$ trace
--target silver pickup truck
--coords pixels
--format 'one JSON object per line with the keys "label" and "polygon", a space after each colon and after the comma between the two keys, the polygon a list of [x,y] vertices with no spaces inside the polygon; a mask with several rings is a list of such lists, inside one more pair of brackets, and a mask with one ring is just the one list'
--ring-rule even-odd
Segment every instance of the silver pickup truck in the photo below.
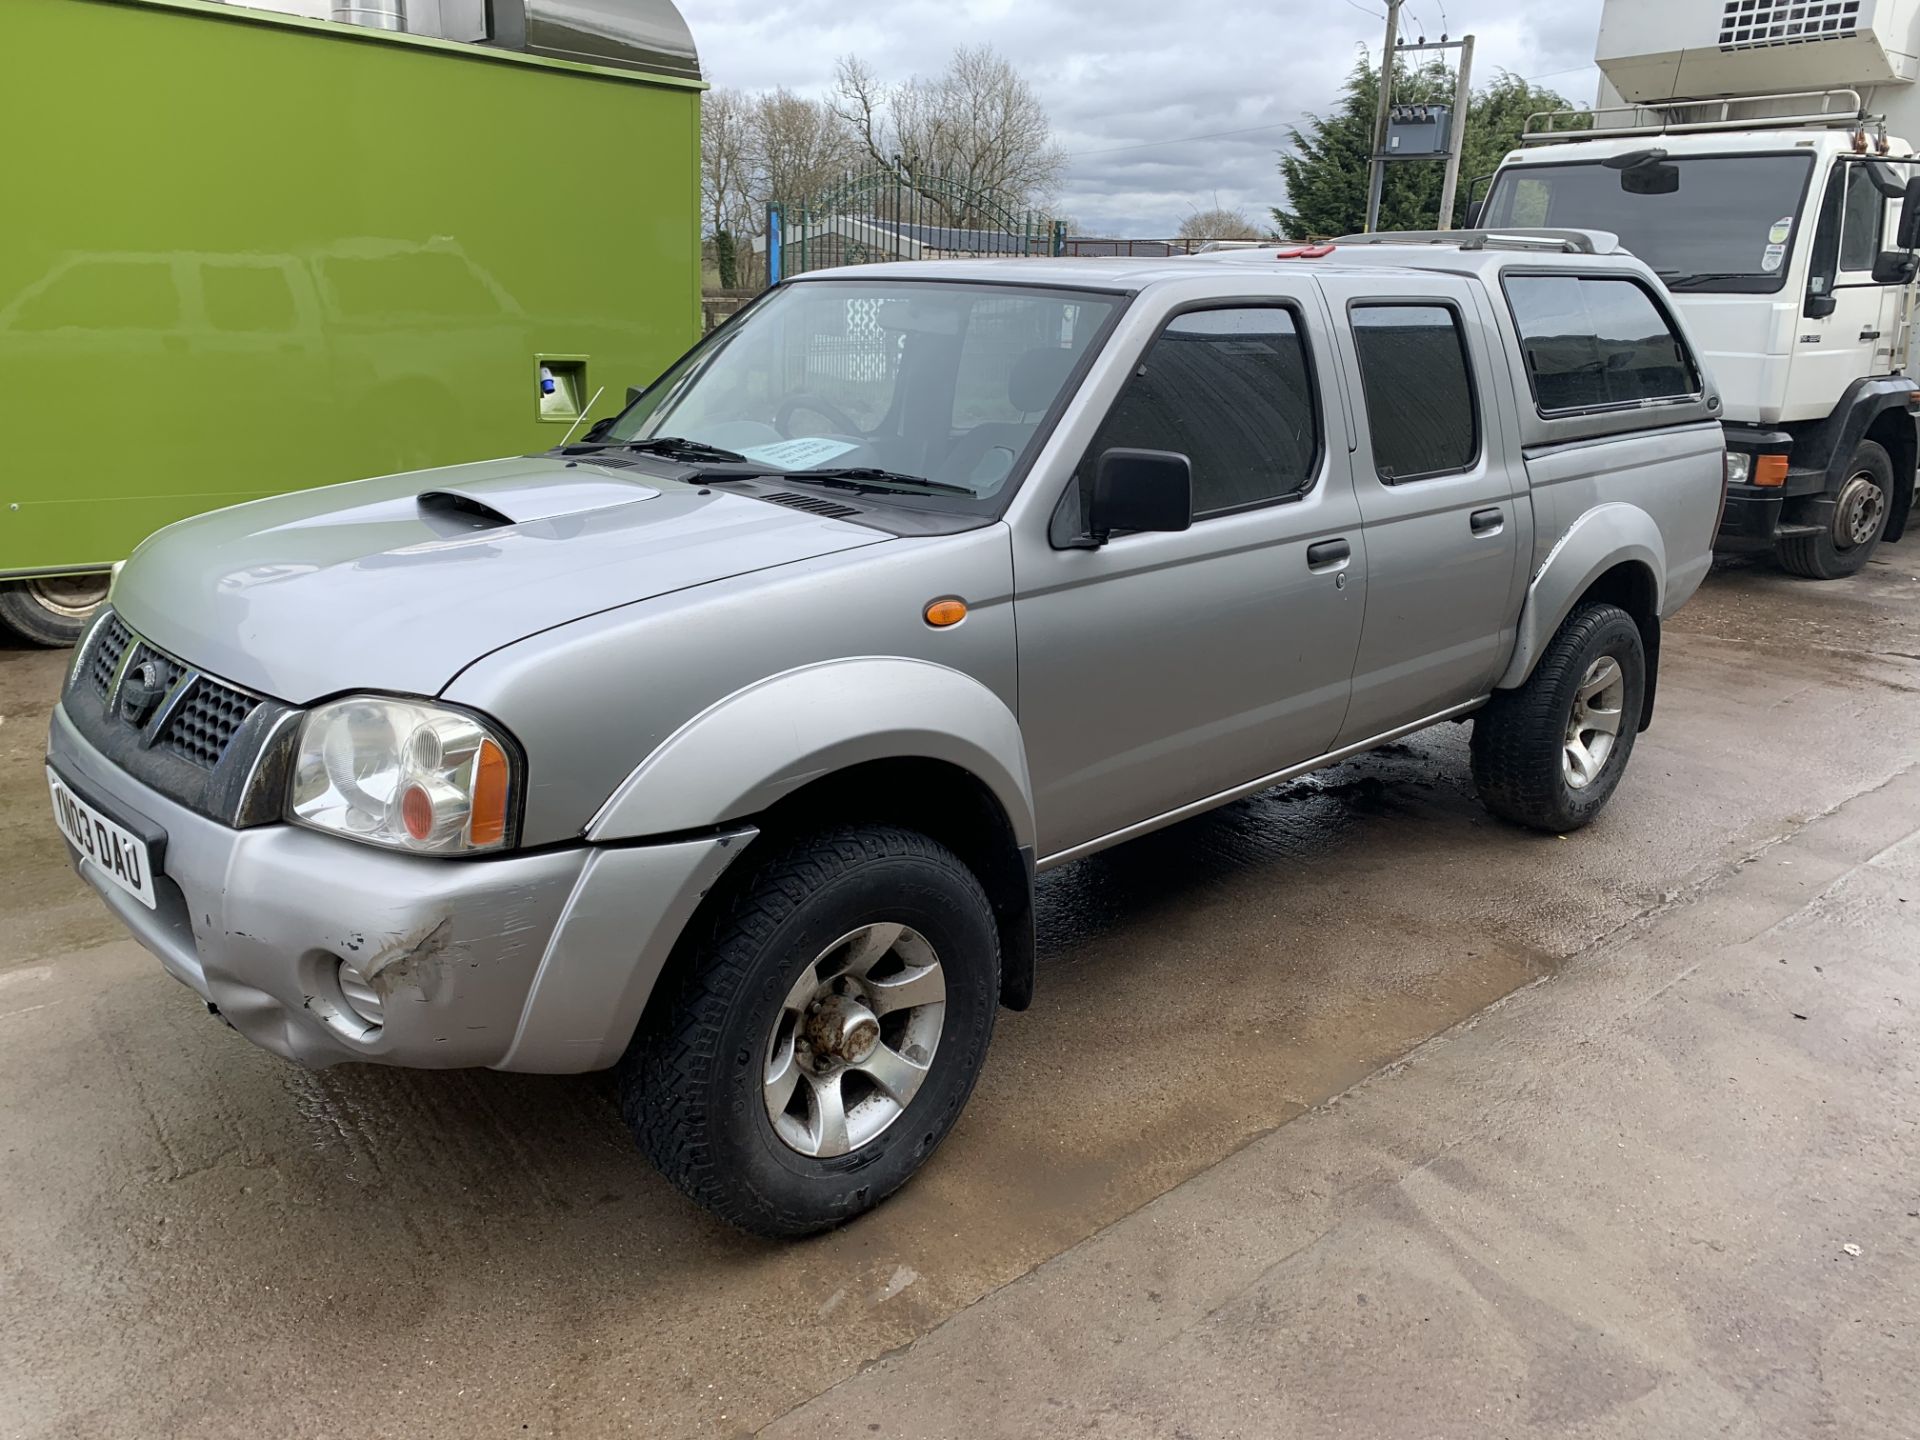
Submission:
{"label": "silver pickup truck", "polygon": [[82,873],[162,964],[248,1039],[292,1060],[568,1072],[619,1066],[623,1109],[644,1151],[692,1197],[749,1230],[794,1235],[845,1221],[901,1186],[951,1129],[981,1069],[998,1010],[1033,994],[1035,874],[1430,725],[1473,717],[1472,773],[1494,813],[1549,832],[1585,825],[1611,796],[1653,708],[1661,625],[1703,580],[1724,492],[1719,404],[1654,276],[1599,235],[1463,235],[1165,260],[914,263],[824,273],[774,288],[578,442],[552,452],[278,496],[170,526],[138,549],[76,653],[49,736],[53,810]]}

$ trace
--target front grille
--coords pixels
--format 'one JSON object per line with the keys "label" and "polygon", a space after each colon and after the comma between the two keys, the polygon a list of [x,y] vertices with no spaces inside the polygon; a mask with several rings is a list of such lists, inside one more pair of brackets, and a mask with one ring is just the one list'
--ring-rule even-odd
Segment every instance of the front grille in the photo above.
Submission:
{"label": "front grille", "polygon": [[97,696],[104,701],[110,692],[119,664],[127,648],[132,642],[132,633],[116,614],[110,612],[103,620],[92,642],[87,664],[87,674]]}
{"label": "front grille", "polygon": [[771,502],[817,515],[835,518],[841,518],[858,515],[860,510],[822,497],[800,495],[792,492],[776,492],[761,497]]}
{"label": "front grille", "polygon": [[294,707],[240,690],[153,644],[110,609],[102,614],[66,687],[61,707],[72,726],[110,765],[196,813],[236,828],[269,823],[279,818],[291,763]]}
{"label": "front grille", "polygon": [[259,702],[202,674],[190,682],[190,690],[165,723],[157,740],[159,747],[204,769],[212,770],[224,755],[234,736]]}

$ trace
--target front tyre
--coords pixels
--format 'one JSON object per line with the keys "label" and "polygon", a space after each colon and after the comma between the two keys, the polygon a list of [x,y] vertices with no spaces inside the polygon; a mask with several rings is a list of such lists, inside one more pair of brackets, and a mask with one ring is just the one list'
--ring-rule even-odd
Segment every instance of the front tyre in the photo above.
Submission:
{"label": "front tyre", "polygon": [[1645,694],[1645,652],[1639,628],[1625,611],[1608,603],[1578,606],[1555,634],[1527,682],[1514,690],[1497,692],[1475,718],[1471,743],[1472,773],[1483,803],[1496,815],[1534,829],[1563,834],[1587,824],[1599,813],[1622,777],[1636,737]]}
{"label": "front tyre", "polygon": [[997,1011],[1000,956],[992,908],[977,879],[955,855],[924,835],[888,825],[837,829],[787,845],[757,867],[723,910],[678,991],[650,1020],[621,1065],[621,1108],[642,1149],[667,1178],[721,1218],[754,1233],[787,1238],[829,1228],[870,1209],[910,1178],[952,1128],[981,1070]]}
{"label": "front tyre", "polygon": [[1857,448],[1848,467],[1848,477],[1836,498],[1832,517],[1816,534],[1779,540],[1776,553],[1783,568],[1799,577],[1818,579],[1835,579],[1853,575],[1865,565],[1886,530],[1894,489],[1894,469],[1888,452],[1876,442],[1864,441]]}

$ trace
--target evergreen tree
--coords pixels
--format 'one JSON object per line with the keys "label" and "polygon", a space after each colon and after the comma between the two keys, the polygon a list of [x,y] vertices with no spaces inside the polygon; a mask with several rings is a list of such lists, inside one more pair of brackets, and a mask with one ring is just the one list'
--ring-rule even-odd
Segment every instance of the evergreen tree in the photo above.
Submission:
{"label": "evergreen tree", "polygon": [[[1363,58],[1349,75],[1339,107],[1331,115],[1311,117],[1308,127],[1289,131],[1291,150],[1279,159],[1290,208],[1275,207],[1272,212],[1278,232],[1290,238],[1326,237],[1361,231],[1365,221],[1368,164],[1378,91],[1378,75]],[[1534,112],[1569,108],[1569,101],[1549,90],[1532,88],[1525,80],[1504,71],[1471,96],[1454,223],[1462,224],[1470,180],[1493,172],[1506,154],[1516,146],[1526,117]],[[1437,222],[1445,159],[1396,162],[1386,164],[1379,227],[1383,230],[1432,228]],[[1454,84],[1451,62],[1434,57],[1414,67],[1397,61],[1394,97],[1399,104],[1452,103]]]}

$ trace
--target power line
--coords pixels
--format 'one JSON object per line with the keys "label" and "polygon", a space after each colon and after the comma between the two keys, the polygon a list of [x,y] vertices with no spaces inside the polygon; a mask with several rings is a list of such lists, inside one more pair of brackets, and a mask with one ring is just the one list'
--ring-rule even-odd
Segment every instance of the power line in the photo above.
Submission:
{"label": "power line", "polygon": [[1063,158],[1070,159],[1188,143],[1273,130],[1291,128],[1296,122],[1286,121],[1230,130],[1185,136],[1171,139],[1078,152],[1068,152]]}
{"label": "power line", "polygon": [[1346,4],[1360,12],[1378,20],[1386,19],[1384,11],[1374,11],[1361,4],[1356,0],[1345,0]]}

